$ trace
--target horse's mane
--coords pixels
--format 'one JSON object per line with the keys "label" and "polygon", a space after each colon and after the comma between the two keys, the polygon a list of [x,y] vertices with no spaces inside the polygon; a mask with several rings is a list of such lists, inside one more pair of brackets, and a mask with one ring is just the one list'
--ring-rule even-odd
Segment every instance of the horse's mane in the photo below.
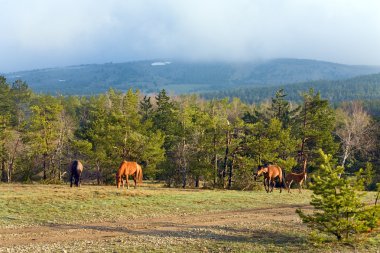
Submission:
{"label": "horse's mane", "polygon": [[122,172],[125,168],[126,161],[122,161],[116,173],[117,176],[120,176],[120,174],[124,174]]}

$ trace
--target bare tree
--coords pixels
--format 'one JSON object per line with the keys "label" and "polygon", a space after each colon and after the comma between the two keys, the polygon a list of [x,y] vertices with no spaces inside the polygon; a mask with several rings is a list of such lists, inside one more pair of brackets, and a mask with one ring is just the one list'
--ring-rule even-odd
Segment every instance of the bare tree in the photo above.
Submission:
{"label": "bare tree", "polygon": [[343,168],[348,158],[356,153],[360,153],[367,154],[374,149],[375,145],[374,130],[373,123],[370,116],[368,114],[363,108],[362,103],[355,101],[343,105],[339,113],[341,118],[340,123],[337,128],[336,134],[340,138],[341,142],[342,152],[342,160],[341,164]]}

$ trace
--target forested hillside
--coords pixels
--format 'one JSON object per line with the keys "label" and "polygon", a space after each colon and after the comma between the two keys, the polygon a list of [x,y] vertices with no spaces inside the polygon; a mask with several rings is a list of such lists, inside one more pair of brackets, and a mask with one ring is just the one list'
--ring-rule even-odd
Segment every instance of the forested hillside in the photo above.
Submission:
{"label": "forested hillside", "polygon": [[313,87],[314,91],[319,91],[322,97],[329,100],[330,102],[337,103],[344,101],[360,100],[371,101],[367,103],[371,110],[378,111],[375,106],[376,100],[380,100],[380,74],[374,74],[370,75],[366,75],[344,80],[325,80],[305,82],[285,85],[266,87],[251,87],[231,89],[204,93],[201,96],[207,99],[218,98],[223,98],[227,97],[231,98],[236,97],[247,103],[258,103],[266,100],[272,97],[276,90],[281,89],[285,89],[287,94],[287,98],[292,101],[299,101],[303,98],[299,95]]}
{"label": "forested hillside", "polygon": [[299,104],[290,104],[285,92],[280,90],[273,94],[270,102],[252,106],[237,99],[217,99],[206,101],[194,95],[189,96],[169,97],[164,89],[151,98],[131,89],[124,93],[111,89],[104,93],[94,96],[55,96],[33,93],[23,81],[11,83],[1,76],[0,81],[0,151],[2,181],[34,181],[55,182],[67,180],[67,166],[72,159],[80,159],[85,166],[84,180],[88,183],[108,184],[114,183],[116,170],[123,158],[142,163],[145,178],[165,180],[168,186],[199,186],[200,180],[208,187],[245,188],[252,187],[252,173],[259,164],[271,162],[278,164],[288,172],[299,170],[303,161],[307,158],[307,169],[311,174],[319,167],[318,149],[335,156],[338,163],[344,166],[346,174],[356,172],[363,167],[367,188],[372,189],[379,180],[380,134],[378,125],[359,103],[345,103],[335,110],[320,94],[310,90],[300,95]]}
{"label": "forested hillside", "polygon": [[34,91],[53,94],[93,95],[105,92],[111,87],[125,92],[130,88],[137,88],[146,93],[155,93],[164,88],[170,93],[182,93],[223,90],[227,88],[265,86],[282,85],[292,83],[316,80],[332,80],[345,79],[356,76],[380,72],[380,67],[362,66],[352,66],[312,60],[288,59],[277,59],[265,61],[238,63],[205,62],[161,61],[141,61],[122,63],[97,64],[35,70],[10,73],[5,75],[10,82],[20,79],[25,80]]}

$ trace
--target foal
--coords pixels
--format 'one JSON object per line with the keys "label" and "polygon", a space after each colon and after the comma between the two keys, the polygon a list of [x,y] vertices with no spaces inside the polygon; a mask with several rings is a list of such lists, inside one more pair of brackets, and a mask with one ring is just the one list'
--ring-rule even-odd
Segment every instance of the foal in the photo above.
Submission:
{"label": "foal", "polygon": [[306,180],[307,176],[306,168],[307,162],[306,158],[304,161],[303,170],[303,172],[301,173],[291,173],[285,176],[285,182],[288,188],[288,193],[290,193],[290,188],[292,183],[295,182],[299,184],[299,193],[301,193],[302,185]]}
{"label": "foal", "polygon": [[293,173],[287,174],[285,178],[285,182],[288,188],[288,193],[290,193],[290,188],[292,183],[295,182],[299,184],[299,193],[301,193],[301,190],[303,182],[306,181],[307,174],[306,171],[301,172],[303,173]]}

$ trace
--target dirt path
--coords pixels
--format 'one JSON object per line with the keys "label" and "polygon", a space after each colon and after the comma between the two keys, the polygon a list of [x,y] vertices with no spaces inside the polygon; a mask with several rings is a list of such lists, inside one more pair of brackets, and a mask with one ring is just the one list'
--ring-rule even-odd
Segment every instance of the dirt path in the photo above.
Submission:
{"label": "dirt path", "polygon": [[138,220],[133,220],[121,223],[109,222],[82,224],[56,224],[24,228],[13,228],[0,229],[0,247],[10,247],[18,245],[23,245],[64,242],[74,240],[99,240],[116,237],[124,235],[161,235],[167,233],[182,231],[186,231],[196,228],[210,228],[224,226],[234,224],[241,224],[248,221],[258,228],[264,224],[269,222],[289,222],[298,223],[299,219],[295,214],[295,208],[310,208],[310,206],[288,206],[280,209],[267,208],[243,210],[239,211],[231,211],[189,216],[172,216],[161,218],[153,218]]}

